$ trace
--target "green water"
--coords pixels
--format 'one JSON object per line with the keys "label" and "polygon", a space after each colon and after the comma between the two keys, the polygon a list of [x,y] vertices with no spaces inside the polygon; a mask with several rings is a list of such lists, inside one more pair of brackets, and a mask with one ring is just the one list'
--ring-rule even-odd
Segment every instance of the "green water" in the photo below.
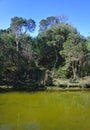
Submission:
{"label": "green water", "polygon": [[48,92],[28,93],[22,93],[16,92],[6,93],[0,94],[0,130],[90,130],[90,92],[85,92],[81,91],[83,92]]}

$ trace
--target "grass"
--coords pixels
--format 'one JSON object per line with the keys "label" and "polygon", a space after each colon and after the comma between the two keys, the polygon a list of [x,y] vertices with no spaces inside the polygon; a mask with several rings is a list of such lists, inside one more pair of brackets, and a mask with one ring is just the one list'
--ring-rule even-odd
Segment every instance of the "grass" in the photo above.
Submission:
{"label": "grass", "polygon": [[0,94],[0,130],[89,130],[90,128],[90,93],[82,91],[83,92],[70,92],[66,91],[68,92],[42,92],[32,93],[20,92],[22,93],[17,92],[13,92]]}

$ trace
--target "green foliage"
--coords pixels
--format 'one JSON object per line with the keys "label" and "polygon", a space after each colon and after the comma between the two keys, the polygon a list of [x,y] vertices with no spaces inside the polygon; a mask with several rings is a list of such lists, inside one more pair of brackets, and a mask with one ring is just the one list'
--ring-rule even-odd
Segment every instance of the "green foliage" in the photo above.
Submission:
{"label": "green foliage", "polygon": [[83,77],[89,75],[90,75],[90,60],[86,62],[84,66],[81,67],[80,75],[81,74],[80,76]]}
{"label": "green foliage", "polygon": [[14,33],[18,33],[16,34],[19,35],[19,36],[24,33],[25,33],[29,30],[31,32],[35,30],[36,25],[34,20],[32,19],[28,19],[28,20],[21,18],[23,17],[18,17],[16,16],[12,18],[11,21],[11,25],[10,23],[11,28]]}
{"label": "green foliage", "polygon": [[55,53],[54,47],[47,44],[46,41],[47,39],[43,37],[44,38],[42,38],[41,34],[36,40],[36,42],[34,46],[34,50],[36,53],[36,57],[37,57],[36,61],[39,66],[42,66],[48,69],[51,69],[53,66],[53,61],[55,58],[54,51]]}
{"label": "green foliage", "polygon": [[[65,17],[58,17],[52,16],[47,18],[40,21],[40,32],[37,37],[33,38],[29,35],[29,32],[31,32],[35,30],[36,25],[34,20],[32,19],[28,19],[28,20],[21,17],[15,17],[11,18],[11,22],[10,26],[11,27],[6,30],[0,30],[0,83],[4,82],[5,83],[10,83],[18,85],[22,87],[23,86],[27,88],[27,87],[31,86],[35,86],[36,87],[32,89],[36,89],[42,86],[49,85],[53,84],[53,77],[55,76],[63,78],[68,78],[73,77],[71,78],[75,79],[79,77],[90,75],[90,39],[89,37],[86,39],[78,33],[77,29],[65,22]],[[50,71],[49,76],[47,73],[47,69],[49,73]]]}
{"label": "green foliage", "polygon": [[[67,65],[63,65],[65,66],[60,67],[62,66],[59,67],[56,73],[57,77],[60,78],[67,78],[68,74],[68,71],[69,69]],[[69,72],[70,74],[70,71]]]}
{"label": "green foliage", "polygon": [[63,15],[59,15],[61,16],[56,17],[58,16],[52,16],[45,18],[47,19],[42,19],[39,24],[40,24],[39,27],[39,31],[40,33],[43,32],[48,29],[51,28],[56,25],[60,23],[63,23],[67,21],[67,17]]}
{"label": "green foliage", "polygon": [[73,78],[76,79],[78,74],[80,73],[79,71],[82,66],[83,66],[85,58],[86,58],[87,54],[87,50],[85,41],[83,37],[81,36],[79,35],[81,34],[76,33],[72,32],[74,33],[70,33],[67,38],[67,41],[63,44],[63,48],[64,48],[61,52],[61,54],[65,57],[66,63],[72,66],[72,68]]}

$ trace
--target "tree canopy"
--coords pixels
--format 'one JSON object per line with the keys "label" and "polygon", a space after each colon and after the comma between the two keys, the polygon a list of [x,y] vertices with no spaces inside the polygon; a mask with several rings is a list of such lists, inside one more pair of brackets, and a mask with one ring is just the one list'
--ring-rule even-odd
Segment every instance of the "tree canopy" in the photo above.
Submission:
{"label": "tree canopy", "polygon": [[71,78],[74,80],[78,79],[77,78],[90,75],[90,38],[88,37],[86,38],[79,33],[77,29],[65,21],[67,17],[61,17],[51,16],[41,20],[40,22],[39,31],[38,35],[34,38],[30,36],[30,33],[34,31],[36,26],[36,22],[32,19],[28,19],[28,20],[24,18],[15,16],[15,17],[11,18],[11,23],[9,28],[5,30],[1,29],[0,32],[0,79],[1,79],[0,83],[5,83],[5,82],[14,84],[21,83],[30,83],[33,87],[32,83],[35,86],[41,86],[46,84],[48,85],[50,80],[50,84],[54,77],[60,77]]}

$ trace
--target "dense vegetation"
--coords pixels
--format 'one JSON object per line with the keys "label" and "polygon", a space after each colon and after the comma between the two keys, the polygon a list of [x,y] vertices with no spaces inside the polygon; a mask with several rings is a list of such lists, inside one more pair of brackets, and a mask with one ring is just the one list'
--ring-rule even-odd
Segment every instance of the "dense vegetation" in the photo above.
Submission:
{"label": "dense vegetation", "polygon": [[54,85],[53,84],[54,79],[62,78],[66,79],[70,79],[71,82],[76,81],[80,78],[88,76],[90,76],[90,38],[88,37],[86,38],[79,33],[78,30],[67,22],[66,21],[67,17],[56,17],[52,16],[45,19],[42,19],[39,24],[39,33],[36,38],[31,37],[30,33],[34,31],[36,26],[36,22],[32,19],[28,19],[28,20],[21,17],[15,17],[11,19],[11,23],[9,28],[5,30],[1,29],[0,32],[0,84],[3,85],[12,85],[15,89],[19,88],[20,89],[29,89],[35,90],[39,88],[44,88],[44,86]]}

